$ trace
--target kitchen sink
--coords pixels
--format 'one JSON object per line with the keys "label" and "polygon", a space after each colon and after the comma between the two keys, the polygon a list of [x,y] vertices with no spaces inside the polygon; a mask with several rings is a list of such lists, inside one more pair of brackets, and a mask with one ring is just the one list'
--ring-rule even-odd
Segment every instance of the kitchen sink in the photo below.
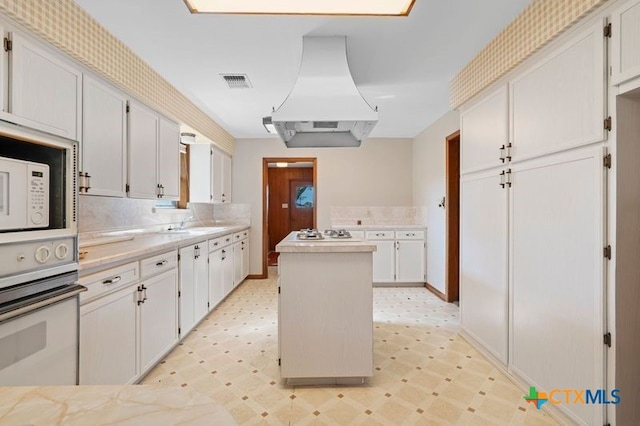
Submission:
{"label": "kitchen sink", "polygon": [[194,227],[181,229],[179,228],[172,228],[160,231],[157,233],[164,234],[179,234],[198,235],[213,232],[219,232],[224,231],[231,228],[230,227],[218,226],[212,227]]}

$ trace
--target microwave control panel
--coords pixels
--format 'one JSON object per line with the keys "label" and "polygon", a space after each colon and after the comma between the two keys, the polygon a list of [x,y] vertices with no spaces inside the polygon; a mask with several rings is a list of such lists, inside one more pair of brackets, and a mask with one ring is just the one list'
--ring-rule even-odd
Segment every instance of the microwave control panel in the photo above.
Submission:
{"label": "microwave control panel", "polygon": [[49,227],[49,165],[43,164],[29,163],[28,168],[27,183],[28,187],[27,214],[27,219],[30,227]]}

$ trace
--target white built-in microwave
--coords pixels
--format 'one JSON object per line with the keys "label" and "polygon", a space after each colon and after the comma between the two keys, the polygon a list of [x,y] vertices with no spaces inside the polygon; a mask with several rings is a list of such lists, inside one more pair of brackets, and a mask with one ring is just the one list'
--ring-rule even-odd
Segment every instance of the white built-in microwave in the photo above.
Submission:
{"label": "white built-in microwave", "polygon": [[49,165],[45,164],[3,157],[0,157],[0,231],[40,228],[45,228],[49,226]]}

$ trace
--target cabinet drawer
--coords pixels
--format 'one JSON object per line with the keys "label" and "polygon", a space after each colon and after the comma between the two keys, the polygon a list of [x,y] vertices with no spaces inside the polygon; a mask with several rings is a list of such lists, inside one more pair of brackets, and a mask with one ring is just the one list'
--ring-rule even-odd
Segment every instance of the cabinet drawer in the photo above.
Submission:
{"label": "cabinet drawer", "polygon": [[394,231],[388,230],[379,230],[375,231],[366,231],[366,239],[369,240],[391,240],[395,238]]}
{"label": "cabinet drawer", "polygon": [[247,238],[248,234],[248,231],[245,230],[245,231],[238,232],[234,234],[233,235],[233,241],[240,241]]}
{"label": "cabinet drawer", "polygon": [[141,260],[141,278],[146,278],[169,270],[173,268],[177,267],[177,255],[176,251],[172,251]]}
{"label": "cabinet drawer", "polygon": [[130,284],[135,282],[140,278],[139,262],[133,262],[118,267],[112,268],[79,278],[79,284],[87,287],[87,291],[80,294],[80,303],[83,304],[96,299],[113,291],[125,287]]}
{"label": "cabinet drawer", "polygon": [[409,230],[405,231],[395,231],[396,239],[411,240],[420,240],[425,238],[425,232],[422,230]]}
{"label": "cabinet drawer", "polygon": [[227,235],[213,239],[209,240],[209,252],[211,252],[227,246],[233,243],[234,237],[234,235],[229,234],[231,235]]}

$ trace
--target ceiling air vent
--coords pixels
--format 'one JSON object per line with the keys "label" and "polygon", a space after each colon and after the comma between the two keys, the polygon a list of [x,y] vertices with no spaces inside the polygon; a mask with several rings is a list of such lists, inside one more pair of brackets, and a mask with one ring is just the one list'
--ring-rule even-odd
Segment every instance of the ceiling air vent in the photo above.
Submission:
{"label": "ceiling air vent", "polygon": [[228,87],[232,89],[245,88],[251,88],[252,86],[246,74],[221,74],[222,77],[228,85]]}

